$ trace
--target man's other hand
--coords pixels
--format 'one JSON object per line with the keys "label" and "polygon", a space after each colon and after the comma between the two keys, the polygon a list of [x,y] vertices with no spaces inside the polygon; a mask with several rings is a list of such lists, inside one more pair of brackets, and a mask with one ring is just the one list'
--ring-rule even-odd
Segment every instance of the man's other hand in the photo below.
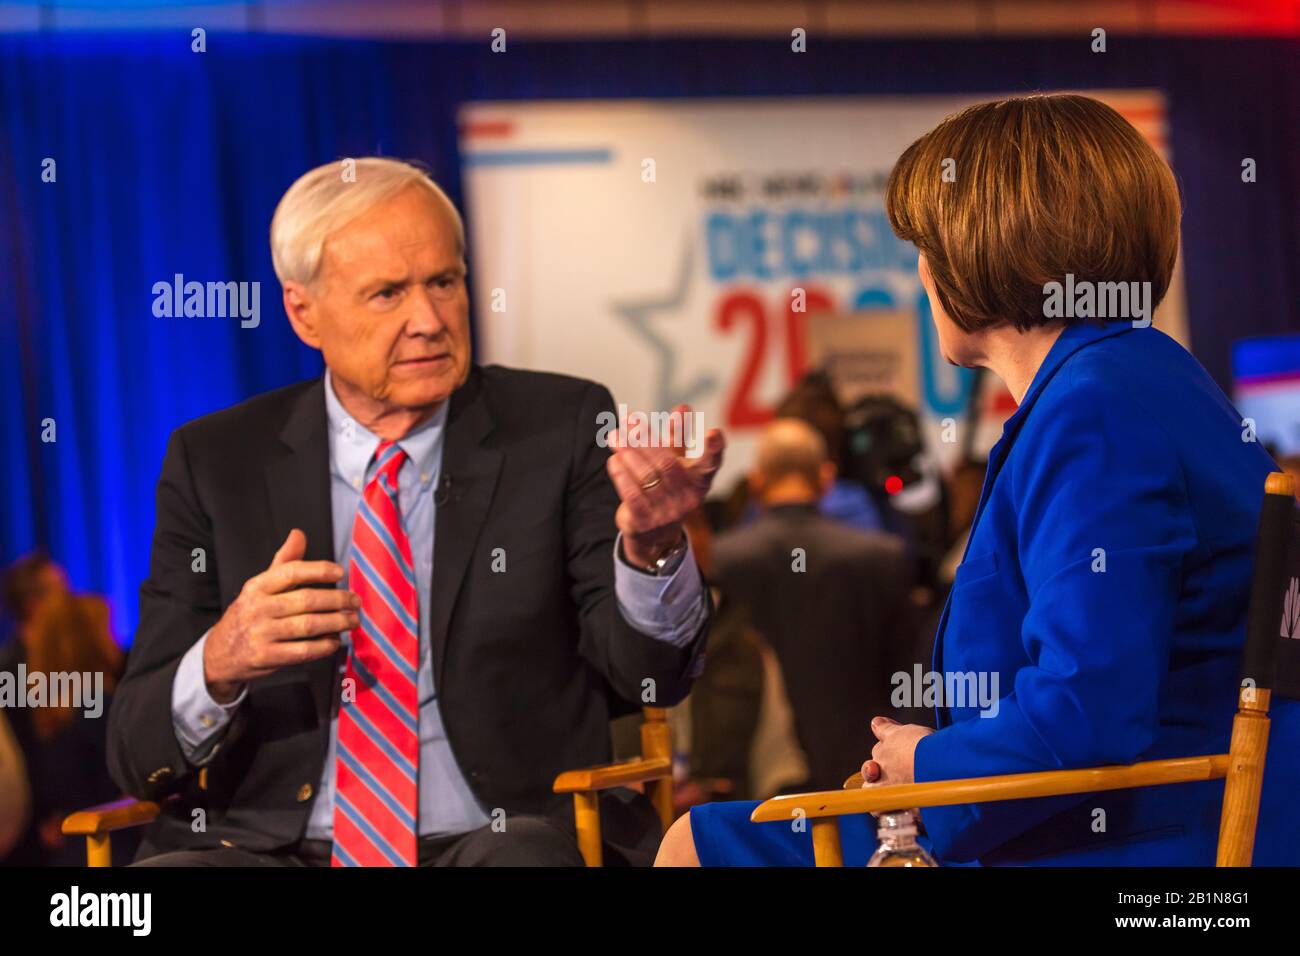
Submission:
{"label": "man's other hand", "polygon": [[249,579],[208,635],[204,649],[204,673],[209,692],[217,702],[227,703],[237,698],[245,682],[291,664],[298,664],[333,655],[341,645],[340,632],[359,626],[360,597],[348,589],[313,587],[322,584],[334,585],[345,575],[341,566],[329,561],[304,561],[307,539],[301,530],[293,529],[273,558],[267,570]]}

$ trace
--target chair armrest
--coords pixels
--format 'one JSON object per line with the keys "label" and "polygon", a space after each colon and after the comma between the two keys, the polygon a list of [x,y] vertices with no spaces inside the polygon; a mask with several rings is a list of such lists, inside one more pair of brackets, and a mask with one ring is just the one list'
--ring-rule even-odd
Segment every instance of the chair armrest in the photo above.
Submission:
{"label": "chair armrest", "polygon": [[556,777],[553,786],[554,793],[569,793],[600,790],[630,784],[667,778],[671,776],[672,768],[670,758],[660,758],[640,759],[563,772]]}
{"label": "chair armrest", "polygon": [[152,822],[159,815],[160,807],[158,803],[125,797],[119,800],[74,812],[64,819],[61,829],[64,835],[93,835],[111,832]]}
{"label": "chair armrest", "polygon": [[1155,785],[1222,779],[1227,775],[1230,759],[1228,753],[1142,762],[1137,764],[1086,769],[1061,770],[887,786],[871,786],[855,789],[779,796],[763,802],[751,814],[751,822],[785,821],[801,817],[814,818],[922,807],[984,802],[1113,790]]}

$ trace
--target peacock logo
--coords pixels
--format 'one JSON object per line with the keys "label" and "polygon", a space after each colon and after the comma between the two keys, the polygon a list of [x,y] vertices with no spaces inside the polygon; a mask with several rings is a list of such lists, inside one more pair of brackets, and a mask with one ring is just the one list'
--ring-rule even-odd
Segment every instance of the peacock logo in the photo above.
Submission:
{"label": "peacock logo", "polygon": [[1300,580],[1292,576],[1285,596],[1283,613],[1280,630],[1281,637],[1300,640]]}

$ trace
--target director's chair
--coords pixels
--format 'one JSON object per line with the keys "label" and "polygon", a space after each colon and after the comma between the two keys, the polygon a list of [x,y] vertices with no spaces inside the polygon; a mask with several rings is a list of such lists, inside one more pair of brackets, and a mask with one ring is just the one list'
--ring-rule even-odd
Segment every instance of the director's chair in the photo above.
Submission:
{"label": "director's chair", "polygon": [[600,790],[642,783],[666,833],[673,820],[672,765],[672,736],[665,708],[643,707],[643,722],[640,729],[641,757],[630,760],[563,772],[556,777],[553,786],[554,793],[573,793],[579,851],[588,867],[600,867],[602,863],[602,846],[598,799]]}
{"label": "director's chair", "polygon": [[1234,719],[1228,753],[1140,762],[1132,765],[1026,773],[911,784],[864,787],[861,773],[847,779],[843,790],[780,796],[763,802],[751,813],[751,822],[789,821],[802,817],[809,818],[816,866],[843,866],[838,817],[891,810],[1064,795],[1220,779],[1225,781],[1216,865],[1226,867],[1251,866],[1270,723],[1268,713],[1272,694],[1300,700],[1300,598],[1295,585],[1300,576],[1300,540],[1293,477],[1278,472],[1268,475],[1258,529],[1237,714]]}
{"label": "director's chair", "polygon": [[[644,708],[640,731],[641,757],[633,760],[565,772],[556,777],[553,788],[555,793],[573,793],[579,846],[587,866],[601,866],[600,822],[597,803],[598,791],[612,787],[643,783],[665,830],[672,823],[672,734],[663,708]],[[94,867],[111,867],[111,836],[113,832],[150,823],[159,815],[161,803],[126,798],[75,812],[64,819],[61,828],[65,835],[87,837],[87,866]],[[199,773],[199,790],[207,789],[207,767]]]}

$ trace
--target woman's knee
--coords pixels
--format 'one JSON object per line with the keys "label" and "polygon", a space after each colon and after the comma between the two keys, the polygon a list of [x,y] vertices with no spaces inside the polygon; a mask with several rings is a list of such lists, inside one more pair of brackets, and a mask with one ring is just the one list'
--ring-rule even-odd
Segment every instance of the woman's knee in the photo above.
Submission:
{"label": "woman's knee", "polygon": [[654,865],[658,867],[668,866],[689,867],[699,867],[700,863],[697,855],[690,822],[691,815],[689,811],[680,817],[670,826],[660,846]]}

